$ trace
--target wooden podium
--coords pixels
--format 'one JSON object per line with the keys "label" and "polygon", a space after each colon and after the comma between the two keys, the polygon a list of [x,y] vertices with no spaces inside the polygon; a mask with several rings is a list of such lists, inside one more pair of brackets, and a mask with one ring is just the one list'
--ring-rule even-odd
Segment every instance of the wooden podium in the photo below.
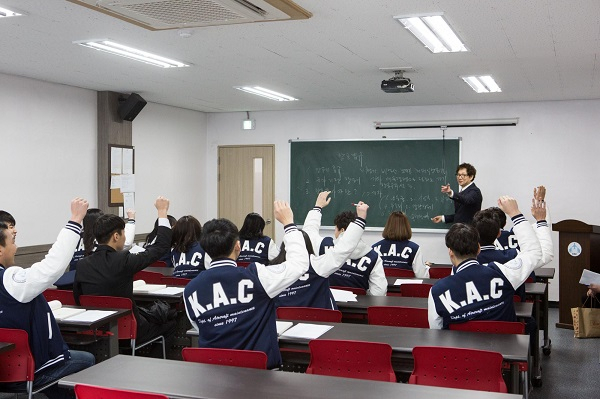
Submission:
{"label": "wooden podium", "polygon": [[552,229],[559,232],[559,320],[555,327],[573,329],[572,321],[571,308],[581,306],[582,297],[586,295],[587,287],[578,283],[584,268],[600,273],[600,226],[589,225],[581,221],[569,219],[552,224]]}

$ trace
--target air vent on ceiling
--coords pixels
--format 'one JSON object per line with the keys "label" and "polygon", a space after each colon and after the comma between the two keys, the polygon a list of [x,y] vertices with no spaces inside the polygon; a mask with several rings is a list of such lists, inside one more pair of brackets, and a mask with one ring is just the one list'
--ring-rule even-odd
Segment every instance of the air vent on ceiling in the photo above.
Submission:
{"label": "air vent on ceiling", "polygon": [[145,28],[151,30],[175,29],[219,25],[294,19],[308,19],[313,15],[290,0],[67,0],[69,1],[99,11]]}

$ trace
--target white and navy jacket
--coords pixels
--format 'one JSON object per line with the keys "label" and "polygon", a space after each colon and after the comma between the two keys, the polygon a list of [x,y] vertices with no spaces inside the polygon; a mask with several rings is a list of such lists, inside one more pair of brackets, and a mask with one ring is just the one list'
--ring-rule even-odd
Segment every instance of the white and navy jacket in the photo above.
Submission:
{"label": "white and navy jacket", "polygon": [[17,266],[6,268],[0,266],[0,328],[24,329],[29,335],[29,343],[35,362],[35,372],[60,363],[70,358],[68,348],[63,339],[55,319],[42,293],[48,288],[61,276],[71,259],[81,231],[81,225],[71,221],[60,232],[56,241],[44,259],[25,269]]}
{"label": "white and navy jacket", "polygon": [[173,277],[175,277],[191,279],[195,277],[207,268],[210,264],[210,262],[199,242],[195,240],[185,254],[174,249],[171,250],[171,260],[174,267],[173,273]]}
{"label": "white and navy jacket", "polygon": [[474,259],[469,259],[454,267],[452,275],[438,281],[431,289],[428,300],[428,315],[430,327],[435,329],[448,328],[449,324],[465,322],[471,320],[494,320],[515,321],[516,317],[514,312],[513,297],[516,288],[520,286],[529,276],[533,270],[552,260],[552,242],[549,228],[545,222],[539,222],[536,232],[521,214],[512,218],[514,225],[514,230],[520,243],[522,251],[512,260],[504,264],[491,262],[487,267],[480,264]]}
{"label": "white and navy jacket", "polygon": [[371,247],[378,253],[382,260],[384,268],[396,268],[412,270],[417,278],[429,278],[429,269],[424,262],[421,249],[419,245],[409,240],[400,241],[384,239],[376,243]]}
{"label": "white and navy jacket", "polygon": [[282,361],[277,342],[275,303],[273,299],[307,272],[309,265],[309,258],[302,234],[294,224],[285,226],[284,241],[287,253],[287,261],[281,264],[268,267],[259,263],[252,263],[247,268],[237,267],[235,260],[221,258],[212,260],[211,267],[191,281],[184,289],[184,301],[187,314],[194,328],[199,332],[199,347],[240,349],[262,351],[267,354],[269,368],[280,367]]}
{"label": "white and navy jacket", "polygon": [[269,236],[265,236],[255,239],[240,239],[240,243],[241,251],[237,261],[242,262],[258,262],[268,266],[270,260],[272,260],[279,255],[279,249],[273,240]]}

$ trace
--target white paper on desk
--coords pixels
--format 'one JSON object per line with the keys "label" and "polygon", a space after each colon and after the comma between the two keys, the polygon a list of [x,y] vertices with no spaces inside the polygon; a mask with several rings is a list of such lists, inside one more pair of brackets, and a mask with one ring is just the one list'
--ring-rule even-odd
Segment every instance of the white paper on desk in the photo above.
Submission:
{"label": "white paper on desk", "polygon": [[126,210],[130,209],[135,210],[135,195],[133,192],[129,193],[125,192],[127,193],[123,193],[124,203],[124,204],[123,208]]}
{"label": "white paper on desk", "polygon": [[128,148],[124,148],[123,151],[123,157],[122,166],[123,174],[133,174],[133,149]]}
{"label": "white paper on desk", "polygon": [[121,175],[111,175],[110,188],[111,189],[116,189],[121,188]]}
{"label": "white paper on desk", "polygon": [[291,327],[293,326],[293,322],[281,321],[277,320],[276,323],[277,334],[280,335]]}
{"label": "white paper on desk", "polygon": [[147,250],[145,248],[137,244],[134,244],[129,250],[130,253],[134,254],[144,252]]}
{"label": "white paper on desk", "polygon": [[135,175],[133,174],[126,174],[128,175],[123,174],[122,176],[121,174],[121,187],[120,189],[121,193],[131,193],[135,192]]}
{"label": "white paper on desk", "polygon": [[81,313],[67,318],[67,321],[88,322],[94,322],[103,318],[111,315],[117,312],[116,311],[98,310],[88,310]]}
{"label": "white paper on desk", "polygon": [[133,292],[142,293],[147,293],[165,289],[166,288],[166,284],[148,284],[143,280],[135,280],[133,283]]}
{"label": "white paper on desk", "polygon": [[582,284],[586,285],[595,284],[600,284],[600,274],[598,273],[593,272],[587,269],[584,269],[581,277],[579,283]]}
{"label": "white paper on desk", "polygon": [[350,291],[344,290],[334,289],[330,288],[332,294],[336,302],[357,302],[357,295]]}
{"label": "white paper on desk", "polygon": [[122,172],[122,148],[118,147],[111,147],[111,155],[110,159],[111,163],[111,173],[114,174],[121,174]]}
{"label": "white paper on desk", "polygon": [[324,334],[334,326],[329,325],[313,324],[304,323],[300,323],[290,328],[280,335],[283,337],[296,338],[311,339],[315,339],[319,337]]}
{"label": "white paper on desk", "polygon": [[403,284],[422,284],[424,280],[420,279],[397,279],[394,283],[395,286],[399,286]]}
{"label": "white paper on desk", "polygon": [[51,300],[48,304],[56,320],[63,320],[71,317],[77,315],[86,311],[86,309],[82,308],[78,308],[64,307],[60,301],[56,300]]}
{"label": "white paper on desk", "polygon": [[153,294],[162,295],[176,295],[181,293],[184,291],[184,287],[168,287],[154,291],[152,291]]}

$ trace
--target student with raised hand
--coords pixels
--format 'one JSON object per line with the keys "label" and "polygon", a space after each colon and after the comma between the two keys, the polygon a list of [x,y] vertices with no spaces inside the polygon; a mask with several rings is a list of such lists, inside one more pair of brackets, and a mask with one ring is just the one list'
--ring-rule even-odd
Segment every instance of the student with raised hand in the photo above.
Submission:
{"label": "student with raised hand", "polygon": [[[521,251],[516,258],[504,264],[493,262],[484,267],[476,259],[479,249],[479,235],[476,228],[471,225],[457,223],[450,228],[445,238],[453,268],[453,274],[437,282],[430,291],[428,301],[428,308],[430,328],[438,329],[446,328],[453,323],[460,323],[472,320],[493,320],[516,321],[513,299],[515,289],[523,283],[534,269],[540,267],[544,260],[543,249],[552,253],[552,242],[548,226],[539,226],[547,231],[537,236],[533,228],[525,219],[519,210],[516,200],[504,195],[498,201],[498,205],[513,221],[514,229],[521,246]],[[545,215],[545,207],[540,202],[534,202],[532,212],[540,217]]]}
{"label": "student with raised hand", "polygon": [[239,232],[240,238],[241,251],[237,261],[244,262],[259,262],[266,265],[279,254],[279,249],[273,240],[269,237],[262,234],[266,224],[262,216],[256,213],[249,213],[246,217],[242,226]]}
{"label": "student with raised hand", "polygon": [[[145,242],[143,246],[145,248],[152,245],[156,242],[159,225],[159,221],[158,218],[155,222],[153,230],[147,235]],[[165,263],[167,267],[173,267],[170,250],[161,255],[159,260]],[[178,220],[172,215],[167,215],[167,217],[170,227],[173,228]],[[137,252],[142,252],[141,250]]]}
{"label": "student with raised hand", "polygon": [[[328,277],[344,264],[358,244],[360,240],[365,227],[368,205],[361,201],[357,205],[357,217],[348,227],[345,233],[340,238],[335,247],[324,254],[315,256],[310,238],[306,232],[302,231],[306,248],[310,257],[310,265],[309,270],[288,288],[283,291],[276,299],[276,306],[294,307],[311,307],[337,310],[337,306],[330,289]],[[287,255],[285,244],[282,244],[279,256],[272,261],[272,266],[285,262]]]}
{"label": "student with raised hand", "polygon": [[207,268],[210,263],[207,259],[204,249],[200,245],[199,241],[201,237],[202,229],[200,222],[194,216],[188,215],[180,218],[173,228],[171,256],[171,260],[174,267],[173,273],[173,277],[192,279]]}
{"label": "student with raised hand", "polygon": [[275,305],[274,299],[309,269],[309,258],[302,235],[293,222],[293,213],[287,202],[275,201],[274,206],[275,217],[284,227],[285,234],[283,241],[286,247],[287,259],[284,263],[268,267],[260,263],[252,263],[247,268],[237,267],[236,260],[241,250],[238,229],[232,222],[226,219],[214,219],[205,223],[200,243],[211,258],[211,267],[197,276],[185,287],[184,296],[186,311],[193,327],[199,332],[199,347],[253,350],[265,352],[268,358],[267,367],[272,368],[279,367],[282,361],[277,340]]}
{"label": "student with raised hand", "polygon": [[[387,282],[383,268],[383,263],[380,256],[367,244],[360,239],[350,256],[341,268],[335,271],[329,278],[330,286],[343,286],[361,288],[365,289],[368,295],[379,296],[385,296],[387,291]],[[329,196],[330,191],[324,191],[318,194],[314,209],[308,212],[304,224],[303,229],[309,236],[314,249],[321,255],[334,248],[349,226],[356,218],[356,214],[352,212],[343,212],[337,215],[334,220],[334,237],[320,237],[319,232],[322,216],[321,209],[327,206],[331,200]],[[330,267],[340,267],[336,263]]]}
{"label": "student with raised hand", "polygon": [[[29,334],[29,344],[35,363],[34,390],[53,381],[93,365],[95,356],[86,352],[69,350],[61,335],[59,328],[47,302],[42,294],[49,287],[60,277],[69,263],[80,236],[82,222],[88,207],[88,201],[76,197],[71,203],[71,219],[60,232],[56,241],[44,259],[28,268],[14,266],[17,247],[15,241],[14,219],[12,219],[13,230],[5,222],[0,222],[0,328],[22,329]],[[25,388],[25,383],[0,384],[0,390],[7,388],[18,389]],[[55,386],[44,391],[50,397],[59,397],[61,393]]]}
{"label": "student with raised hand", "polygon": [[383,268],[398,268],[408,270],[412,270],[417,278],[429,278],[429,268],[424,260],[420,246],[409,239],[413,236],[409,220],[406,214],[400,211],[394,211],[389,216],[382,234],[384,238],[371,246],[380,256],[383,262]]}

